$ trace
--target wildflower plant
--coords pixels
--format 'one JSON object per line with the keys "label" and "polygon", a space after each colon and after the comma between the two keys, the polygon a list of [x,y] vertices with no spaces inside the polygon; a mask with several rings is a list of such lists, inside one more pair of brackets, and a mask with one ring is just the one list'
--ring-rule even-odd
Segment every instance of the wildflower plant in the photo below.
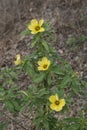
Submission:
{"label": "wildflower plant", "polygon": [[60,99],[60,101],[57,94],[56,94],[54,95],[53,95],[49,97],[49,101],[51,102],[50,108],[53,110],[57,111],[61,111],[63,107],[64,105],[65,107],[65,100],[64,99]]}
{"label": "wildflower plant", "polygon": [[35,34],[39,32],[43,32],[44,30],[44,28],[42,26],[44,22],[44,20],[43,19],[39,21],[35,20],[37,19],[32,19],[34,20],[31,20],[31,22],[28,26],[28,29],[31,30],[31,34]]}
{"label": "wildflower plant", "polygon": [[17,54],[16,56],[16,60],[14,62],[15,65],[20,65],[22,62],[20,54]]}
{"label": "wildflower plant", "polygon": [[[0,94],[0,101],[1,99],[4,104],[5,102],[5,108],[10,109],[8,110],[12,113],[16,113],[20,112],[22,113],[27,110],[28,110],[31,115],[35,112],[32,122],[35,128],[35,130],[86,130],[87,126],[87,118],[86,118],[82,116],[78,116],[78,119],[74,117],[66,116],[71,110],[70,106],[73,102],[75,96],[77,99],[80,92],[85,96],[86,94],[84,90],[86,85],[85,81],[81,80],[78,75],[78,72],[73,71],[72,68],[67,61],[62,58],[61,57],[56,51],[54,48],[53,41],[54,43],[55,39],[53,36],[54,32],[50,27],[49,21],[45,23],[43,19],[39,20],[33,19],[28,25],[26,30],[21,33],[23,35],[33,35],[33,38],[30,46],[30,49],[34,49],[30,54],[23,59],[18,53],[16,56],[16,60],[12,63],[16,65],[15,66],[15,67],[2,70],[0,78],[2,82],[1,81]],[[28,77],[30,81],[30,84],[23,89],[20,86],[19,82],[19,78],[21,74]],[[76,124],[75,119],[78,123]],[[60,115],[61,113],[62,117],[58,115]],[[82,122],[82,127],[81,125]]]}

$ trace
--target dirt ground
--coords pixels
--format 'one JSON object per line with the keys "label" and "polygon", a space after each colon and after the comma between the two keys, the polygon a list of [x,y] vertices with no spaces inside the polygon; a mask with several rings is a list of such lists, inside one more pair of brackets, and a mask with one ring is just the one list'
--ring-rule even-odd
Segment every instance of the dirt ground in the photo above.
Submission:
{"label": "dirt ground", "polygon": [[[78,40],[80,41],[76,44],[76,48],[73,50],[71,45],[67,44],[69,38],[74,34],[75,34],[79,39],[82,35],[87,36],[87,0],[48,0],[44,1],[40,0],[31,0],[27,5],[23,7],[22,3],[21,2],[20,11],[20,17],[18,16],[15,17],[14,22],[10,21],[6,24],[3,30],[1,30],[0,35],[0,70],[4,67],[8,67],[13,66],[13,62],[16,54],[19,53],[23,56],[27,55],[30,51],[27,47],[31,44],[30,43],[31,36],[27,36],[21,37],[20,35],[21,31],[25,30],[26,28],[26,24],[30,22],[30,20],[34,18],[39,19],[43,18],[46,22],[48,20],[50,21],[52,26],[55,30],[55,35],[56,39],[55,46],[58,53],[70,63],[74,71],[78,71],[81,79],[83,79],[87,82],[87,40],[83,41]],[[27,120],[26,116],[29,118],[27,114],[25,112],[25,116],[21,115],[17,116],[18,121],[22,122],[22,123],[25,128],[24,129],[21,125],[17,125],[15,121],[10,119],[5,115],[3,118],[9,123],[8,128],[5,129],[8,130],[23,130],[25,129],[30,130],[34,130],[34,128],[29,128],[29,124],[30,124],[29,120]],[[80,104],[78,101],[77,103],[78,107]],[[85,103],[83,101],[81,98],[81,102]]]}

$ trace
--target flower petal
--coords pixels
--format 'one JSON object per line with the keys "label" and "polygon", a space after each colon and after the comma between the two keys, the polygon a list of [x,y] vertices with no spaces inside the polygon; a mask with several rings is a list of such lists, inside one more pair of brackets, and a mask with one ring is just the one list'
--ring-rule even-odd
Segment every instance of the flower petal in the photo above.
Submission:
{"label": "flower petal", "polygon": [[40,32],[44,32],[45,30],[42,26],[39,31]]}
{"label": "flower petal", "polygon": [[20,54],[17,54],[16,57],[17,60],[20,60]]}
{"label": "flower petal", "polygon": [[15,63],[13,64],[18,65],[22,63],[22,61],[21,60],[17,60],[13,62]]}
{"label": "flower petal", "polygon": [[44,70],[44,69],[41,65],[40,67],[39,65],[38,70]]}
{"label": "flower petal", "polygon": [[49,60],[45,57],[43,57],[42,60],[37,62],[39,66],[38,69],[39,70],[43,69],[41,70],[47,70],[49,68],[50,64],[50,60]]}
{"label": "flower petal", "polygon": [[31,21],[31,25],[37,26],[38,25],[38,21],[36,19],[32,19]]}
{"label": "flower petal", "polygon": [[39,26],[41,27],[44,22],[44,20],[42,18],[39,22]]}
{"label": "flower petal", "polygon": [[50,106],[51,109],[54,110],[56,109],[56,106],[53,102]]}
{"label": "flower petal", "polygon": [[50,60],[48,60],[48,67],[51,63]]}
{"label": "flower petal", "polygon": [[60,99],[60,106],[62,106],[62,108],[65,104],[65,100],[64,99]]}
{"label": "flower petal", "polygon": [[56,111],[61,111],[62,109],[62,105],[61,107],[60,105],[56,107],[55,110]]}
{"label": "flower petal", "polygon": [[58,102],[59,99],[58,94],[55,94],[56,99]]}
{"label": "flower petal", "polygon": [[44,64],[47,64],[48,60],[45,56],[44,58],[43,56],[42,61]]}
{"label": "flower petal", "polygon": [[51,109],[57,111],[61,111],[62,110],[62,106],[58,106],[53,103],[50,105],[50,107]]}
{"label": "flower petal", "polygon": [[32,30],[31,33],[32,34],[36,34],[37,32]]}
{"label": "flower petal", "polygon": [[34,30],[35,26],[30,24],[29,26],[28,24],[28,29],[30,30]]}
{"label": "flower petal", "polygon": [[40,61],[37,62],[39,66],[40,65],[43,63]]}
{"label": "flower petal", "polygon": [[49,101],[52,103],[55,103],[56,99],[56,97],[57,96],[53,95],[49,97]]}

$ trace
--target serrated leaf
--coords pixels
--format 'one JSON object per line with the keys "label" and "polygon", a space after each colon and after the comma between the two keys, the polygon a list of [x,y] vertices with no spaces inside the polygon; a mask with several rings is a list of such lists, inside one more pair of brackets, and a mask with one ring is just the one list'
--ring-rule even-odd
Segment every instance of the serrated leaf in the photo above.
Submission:
{"label": "serrated leaf", "polygon": [[66,88],[71,82],[71,77],[67,76],[63,78],[62,82],[59,86],[62,88]]}
{"label": "serrated leaf", "polygon": [[68,130],[79,130],[80,126],[80,124],[73,124],[66,129]]}
{"label": "serrated leaf", "polygon": [[10,77],[11,75],[13,79],[17,80],[18,78],[18,77],[17,73],[16,73],[12,71],[8,74],[10,74]]}
{"label": "serrated leaf", "polygon": [[45,77],[45,73],[42,73],[35,75],[34,80],[35,83],[39,83],[43,81]]}
{"label": "serrated leaf", "polygon": [[63,68],[62,70],[61,66],[57,66],[53,68],[52,72],[59,75],[64,75]]}
{"label": "serrated leaf", "polygon": [[38,94],[36,94],[40,97],[48,93],[44,87],[43,89],[39,90]]}
{"label": "serrated leaf", "polygon": [[79,80],[77,79],[72,79],[72,89],[77,95],[79,93],[80,89],[80,85],[81,85]]}
{"label": "serrated leaf", "polygon": [[27,29],[19,34],[23,35],[29,35],[30,34],[30,30]]}
{"label": "serrated leaf", "polygon": [[0,124],[0,130],[4,130],[4,128],[5,128],[7,124],[3,122],[1,123]]}
{"label": "serrated leaf", "polygon": [[49,123],[46,121],[44,121],[44,126],[45,130],[50,130],[49,127]]}
{"label": "serrated leaf", "polygon": [[25,91],[21,90],[22,91],[18,91],[28,97],[28,95]]}
{"label": "serrated leaf", "polygon": [[35,46],[39,39],[40,35],[38,34],[36,34],[33,39],[33,40],[31,44],[31,48],[33,48]]}
{"label": "serrated leaf", "polygon": [[46,50],[47,51],[49,52],[49,47],[45,40],[42,40],[42,44]]}
{"label": "serrated leaf", "polygon": [[15,109],[14,111],[14,107],[13,104],[9,101],[5,101],[6,108],[9,109],[10,112],[14,113]]}
{"label": "serrated leaf", "polygon": [[30,62],[26,62],[23,67],[27,74],[31,77],[35,76],[34,75],[34,70],[32,69],[34,69],[31,63]]}
{"label": "serrated leaf", "polygon": [[17,99],[13,101],[14,109],[18,111],[19,111],[21,107],[20,106],[18,101],[17,100]]}
{"label": "serrated leaf", "polygon": [[70,122],[79,122],[80,120],[80,118],[76,118],[72,117],[70,118],[66,118],[63,120]]}
{"label": "serrated leaf", "polygon": [[48,85],[51,85],[52,81],[50,73],[47,77],[47,81]]}

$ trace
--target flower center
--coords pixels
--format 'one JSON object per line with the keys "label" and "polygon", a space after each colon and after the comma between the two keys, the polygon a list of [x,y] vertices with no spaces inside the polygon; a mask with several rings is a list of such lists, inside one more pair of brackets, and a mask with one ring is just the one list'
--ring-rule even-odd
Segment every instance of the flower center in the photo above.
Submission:
{"label": "flower center", "polygon": [[37,26],[35,28],[36,31],[40,30],[40,28],[41,27]]}
{"label": "flower center", "polygon": [[43,67],[45,70],[47,68],[47,64],[44,64]]}
{"label": "flower center", "polygon": [[55,103],[57,106],[58,104],[59,106],[60,102],[56,100]]}

